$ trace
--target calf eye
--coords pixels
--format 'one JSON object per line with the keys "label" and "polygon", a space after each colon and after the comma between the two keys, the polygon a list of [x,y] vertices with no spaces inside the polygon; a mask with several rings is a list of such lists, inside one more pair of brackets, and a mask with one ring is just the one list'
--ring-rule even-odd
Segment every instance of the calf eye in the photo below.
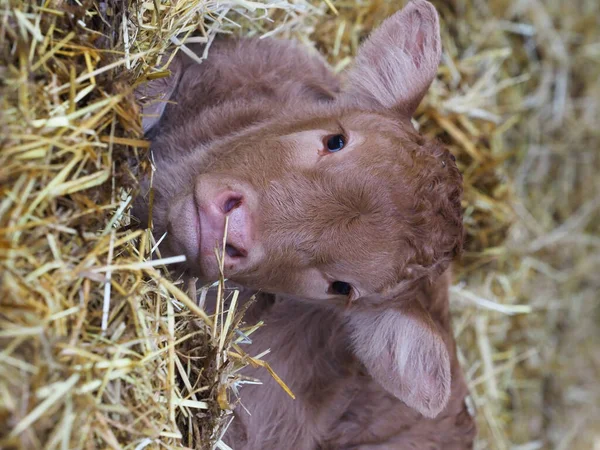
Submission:
{"label": "calf eye", "polygon": [[343,135],[334,135],[327,138],[325,143],[326,147],[329,152],[337,152],[343,149],[346,143],[345,138]]}
{"label": "calf eye", "polygon": [[348,283],[340,281],[334,281],[331,285],[330,290],[332,294],[338,295],[349,296],[352,291],[352,286]]}

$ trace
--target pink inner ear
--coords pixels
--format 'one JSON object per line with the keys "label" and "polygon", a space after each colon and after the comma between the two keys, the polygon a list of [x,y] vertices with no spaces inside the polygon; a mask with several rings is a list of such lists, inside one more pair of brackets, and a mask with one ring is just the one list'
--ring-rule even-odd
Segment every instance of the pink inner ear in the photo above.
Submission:
{"label": "pink inner ear", "polygon": [[431,41],[437,36],[432,35],[432,31],[436,30],[437,24],[424,16],[421,10],[415,9],[407,19],[406,29],[412,32],[412,36],[407,37],[405,44],[405,49],[412,59],[416,68],[421,69],[426,60],[428,47],[434,47],[436,43]]}
{"label": "pink inner ear", "polygon": [[407,43],[413,48],[410,48],[409,53],[412,57],[415,65],[417,69],[421,68],[425,51],[425,41],[427,37],[426,33],[423,30],[422,23],[422,19],[420,13],[417,13],[414,15],[418,17],[414,20],[419,22],[417,26],[417,32],[413,43]]}
{"label": "pink inner ear", "polygon": [[357,57],[354,69],[348,73],[349,85],[347,91],[352,97],[368,107],[384,107],[408,116],[413,114],[429,86],[436,75],[441,55],[441,47],[438,17],[435,8],[426,0],[412,0],[405,8],[384,21],[380,27],[374,31],[368,40],[362,46]]}
{"label": "pink inner ear", "polygon": [[386,390],[427,417],[435,417],[444,409],[449,399],[451,382],[450,356],[442,335],[425,310],[418,306],[402,311],[391,309],[384,311],[353,311],[349,317],[349,322],[353,330],[352,337],[356,356],[361,360],[372,377]]}

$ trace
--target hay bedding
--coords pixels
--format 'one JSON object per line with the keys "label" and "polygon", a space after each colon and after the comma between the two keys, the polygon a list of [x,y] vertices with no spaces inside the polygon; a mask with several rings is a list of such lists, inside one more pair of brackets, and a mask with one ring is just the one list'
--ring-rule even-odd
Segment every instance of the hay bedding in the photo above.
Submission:
{"label": "hay bedding", "polygon": [[[164,74],[168,63],[160,56],[167,46],[190,37],[209,43],[216,32],[256,35],[292,36],[318,48],[338,71],[346,67],[364,35],[385,17],[402,5],[398,2],[345,0],[313,5],[301,2],[258,3],[242,0],[225,3],[195,1],[77,2],[29,2],[3,0],[0,4],[1,99],[0,136],[0,396],[0,448],[226,448],[218,439],[231,417],[229,407],[238,403],[239,367],[261,362],[249,346],[234,292],[218,286],[222,314],[208,318],[192,299],[206,292],[199,286],[185,286],[168,275],[169,260],[161,259],[150,233],[132,229],[128,212],[137,181],[131,167],[151,170],[130,86]],[[598,289],[600,204],[598,146],[600,7],[597,1],[454,0],[434,2],[441,13],[445,56],[441,72],[415,119],[423,133],[442,139],[457,157],[465,178],[465,222],[468,230],[467,251],[452,289],[456,331],[480,426],[479,449],[587,449],[600,447],[600,375]]]}

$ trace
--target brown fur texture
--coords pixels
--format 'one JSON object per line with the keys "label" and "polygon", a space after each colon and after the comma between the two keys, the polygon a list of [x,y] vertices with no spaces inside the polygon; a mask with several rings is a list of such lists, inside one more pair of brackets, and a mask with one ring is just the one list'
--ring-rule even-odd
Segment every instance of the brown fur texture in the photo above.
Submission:
{"label": "brown fur texture", "polygon": [[[179,53],[171,67],[172,77],[150,83],[138,91],[139,97],[161,97],[162,102],[145,107],[144,127],[148,132],[156,165],[153,219],[157,238],[167,231],[163,253],[186,254],[185,272],[210,282],[216,278],[216,259],[209,253],[224,235],[215,234],[198,249],[198,214],[216,230],[226,214],[212,209],[223,192],[233,192],[244,201],[229,213],[228,240],[246,247],[243,257],[225,257],[226,277],[247,290],[261,289],[260,301],[249,310],[248,321],[263,320],[268,324],[253,335],[253,353],[272,348],[267,360],[298,396],[293,401],[260,371],[248,370],[248,374],[262,379],[266,386],[243,386],[242,403],[224,440],[235,449],[471,449],[476,427],[464,404],[468,392],[457,360],[448,309],[449,264],[462,248],[461,177],[451,156],[441,145],[426,140],[413,129],[409,119],[435,75],[441,54],[437,13],[427,1],[415,0],[384,23],[363,46],[343,88],[321,60],[290,42],[270,40],[217,40],[204,64],[197,65]],[[334,135],[344,135],[345,146],[340,152],[328,152],[324,142]],[[145,224],[148,212],[144,197],[139,198],[134,211]],[[352,285],[349,295],[332,292],[334,280]]]}

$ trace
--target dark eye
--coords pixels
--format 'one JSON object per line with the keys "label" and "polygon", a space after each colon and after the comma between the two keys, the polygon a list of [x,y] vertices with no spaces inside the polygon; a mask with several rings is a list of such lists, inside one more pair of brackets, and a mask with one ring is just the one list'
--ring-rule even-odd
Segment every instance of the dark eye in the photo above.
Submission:
{"label": "dark eye", "polygon": [[338,295],[349,296],[352,291],[352,286],[348,283],[340,281],[334,281],[331,285],[330,290],[332,294]]}
{"label": "dark eye", "polygon": [[342,135],[337,134],[339,135],[334,135],[327,138],[326,142],[325,142],[327,150],[330,152],[337,152],[343,149],[346,143],[345,137]]}

